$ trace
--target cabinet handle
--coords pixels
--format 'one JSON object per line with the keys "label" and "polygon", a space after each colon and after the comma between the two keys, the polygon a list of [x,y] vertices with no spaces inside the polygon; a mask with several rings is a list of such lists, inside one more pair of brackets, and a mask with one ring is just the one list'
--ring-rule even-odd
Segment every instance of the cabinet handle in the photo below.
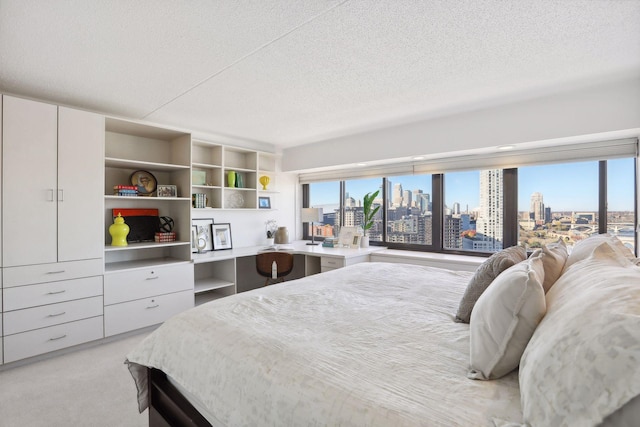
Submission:
{"label": "cabinet handle", "polygon": [[149,277],[144,280],[154,280],[159,278],[159,276],[155,276],[153,277]]}
{"label": "cabinet handle", "polygon": [[63,202],[64,200],[64,190],[62,189],[58,189],[58,200],[59,202]]}
{"label": "cabinet handle", "polygon": [[52,202],[54,202],[54,189],[47,189],[48,197],[47,201]]}
{"label": "cabinet handle", "polygon": [[60,294],[66,292],[66,290],[61,290],[59,291],[52,291],[48,292],[48,295]]}
{"label": "cabinet handle", "polygon": [[49,341],[54,341],[62,339],[66,337],[67,335],[65,334],[63,335],[62,335],[58,337],[50,338]]}
{"label": "cabinet handle", "polygon": [[55,314],[49,314],[48,317],[56,317],[61,316],[67,313],[63,311],[64,312],[62,312]]}
{"label": "cabinet handle", "polygon": [[56,271],[50,271],[45,274],[58,274],[63,273],[66,271],[64,270],[60,270]]}
{"label": "cabinet handle", "polygon": [[146,309],[151,309],[159,307],[159,304],[154,304],[156,305],[148,306],[147,305]]}

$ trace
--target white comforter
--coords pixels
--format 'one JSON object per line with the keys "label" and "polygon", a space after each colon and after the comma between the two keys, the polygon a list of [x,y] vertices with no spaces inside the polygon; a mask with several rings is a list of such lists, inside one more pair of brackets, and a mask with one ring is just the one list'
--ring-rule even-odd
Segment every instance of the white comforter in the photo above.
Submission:
{"label": "white comforter", "polygon": [[516,372],[496,381],[474,381],[466,377],[469,359],[469,327],[453,321],[458,304],[472,273],[411,265],[380,263],[365,263],[220,299],[197,307],[168,320],[127,355],[127,361],[140,390],[139,401],[141,412],[147,405],[143,365],[161,369],[189,395],[213,425],[240,426],[334,426],[479,426],[521,421],[520,397]]}

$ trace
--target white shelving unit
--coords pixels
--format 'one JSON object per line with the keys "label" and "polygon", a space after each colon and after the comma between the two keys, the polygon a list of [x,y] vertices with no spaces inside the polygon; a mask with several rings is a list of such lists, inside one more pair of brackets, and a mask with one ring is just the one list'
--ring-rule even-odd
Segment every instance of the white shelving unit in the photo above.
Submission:
{"label": "white shelving unit", "polygon": [[[105,243],[105,272],[109,272],[190,261],[191,197],[191,136],[187,133],[107,117],[105,125],[105,213],[104,217]],[[113,223],[114,209],[146,209],[158,209],[159,216],[168,216],[174,220],[174,230],[177,234],[177,241],[165,243],[145,242],[129,244],[125,247],[110,247],[111,237],[108,232],[109,226]],[[131,174],[139,169],[149,172],[156,178],[157,184],[177,185],[177,197],[155,197],[155,193],[151,196],[125,197],[113,195],[113,185],[132,185],[130,180]]]}

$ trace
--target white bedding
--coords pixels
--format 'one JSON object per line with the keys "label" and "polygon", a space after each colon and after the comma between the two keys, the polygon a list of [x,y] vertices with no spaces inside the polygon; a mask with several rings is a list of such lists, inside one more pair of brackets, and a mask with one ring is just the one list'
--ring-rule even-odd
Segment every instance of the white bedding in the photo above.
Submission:
{"label": "white bedding", "polygon": [[161,369],[201,408],[204,416],[215,426],[261,425],[284,426],[320,425],[363,426],[490,426],[507,421],[518,423],[522,420],[517,371],[495,381],[474,381],[466,377],[469,361],[469,325],[453,322],[457,307],[472,273],[411,265],[382,263],[364,263],[223,298],[197,307],[168,320],[127,355],[127,362],[140,390],[139,401],[141,411],[147,408],[144,365]]}

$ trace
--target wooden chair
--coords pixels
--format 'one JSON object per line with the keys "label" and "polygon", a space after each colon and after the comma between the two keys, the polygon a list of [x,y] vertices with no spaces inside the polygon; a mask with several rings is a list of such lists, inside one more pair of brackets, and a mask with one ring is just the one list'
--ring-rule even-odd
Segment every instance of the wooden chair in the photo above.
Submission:
{"label": "wooden chair", "polygon": [[[293,268],[293,262],[294,258],[293,254],[289,252],[270,251],[268,252],[261,252],[256,255],[256,268],[259,275],[266,277],[265,286],[285,280],[284,277],[289,274],[290,274]],[[274,280],[272,276],[272,265],[275,260],[277,267],[277,276]]]}

